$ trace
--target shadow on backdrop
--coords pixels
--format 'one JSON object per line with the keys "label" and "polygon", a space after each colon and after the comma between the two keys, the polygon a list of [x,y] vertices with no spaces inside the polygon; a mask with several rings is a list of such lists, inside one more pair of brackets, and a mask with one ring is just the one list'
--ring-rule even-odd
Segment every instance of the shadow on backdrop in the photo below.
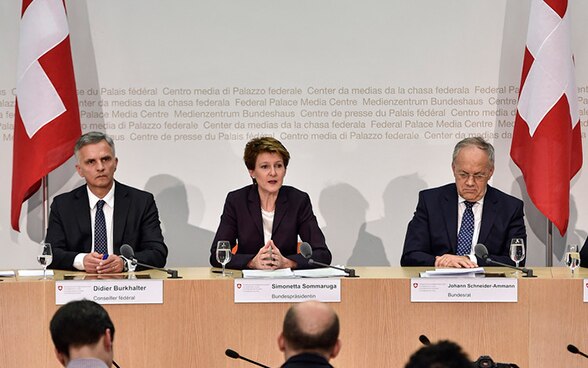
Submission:
{"label": "shadow on backdrop", "polygon": [[319,201],[319,207],[326,224],[323,230],[328,244],[333,256],[333,264],[345,264],[355,266],[390,266],[381,238],[366,232],[366,214],[369,204],[357,189],[346,183],[342,183],[327,187],[321,193]]}
{"label": "shadow on backdrop", "polygon": [[[146,182],[145,190],[154,195],[159,212],[165,242],[169,249],[167,267],[186,267],[209,266],[210,247],[214,237],[214,232],[192,225],[188,223],[190,212],[188,205],[188,196],[185,184],[176,177],[165,174],[161,174],[152,177]],[[192,202],[197,211],[195,214],[198,220],[201,220],[204,213],[204,199],[200,189],[194,188],[190,192]]]}
{"label": "shadow on backdrop", "polygon": [[399,266],[408,222],[412,219],[418,199],[418,193],[422,190],[428,187],[427,183],[415,173],[410,175],[402,176],[392,179],[383,192],[384,217],[368,223],[367,228],[370,232],[382,239],[384,246],[390,257],[391,264],[395,266]]}

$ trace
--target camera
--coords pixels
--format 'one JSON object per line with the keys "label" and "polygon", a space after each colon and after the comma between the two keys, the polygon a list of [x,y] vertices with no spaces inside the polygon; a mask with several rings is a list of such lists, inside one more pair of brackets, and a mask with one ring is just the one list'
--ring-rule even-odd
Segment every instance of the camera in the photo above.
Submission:
{"label": "camera", "polygon": [[517,368],[519,367],[515,364],[511,364],[495,363],[490,356],[480,356],[474,363],[473,367],[476,368]]}

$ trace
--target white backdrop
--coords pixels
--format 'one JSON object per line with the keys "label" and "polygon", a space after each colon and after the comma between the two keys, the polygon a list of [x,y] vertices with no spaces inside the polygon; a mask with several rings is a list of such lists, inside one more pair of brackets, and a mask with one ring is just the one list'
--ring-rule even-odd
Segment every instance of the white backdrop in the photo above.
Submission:
{"label": "white backdrop", "polygon": [[[234,0],[177,0],[166,2],[154,0],[67,0],[73,55],[84,131],[102,130],[116,138],[119,161],[117,180],[155,193],[170,253],[168,266],[208,265],[208,250],[228,191],[250,183],[241,157],[246,140],[255,135],[272,134],[285,144],[292,156],[285,182],[308,192],[337,264],[398,266],[405,230],[415,208],[418,191],[452,181],[450,166],[452,146],[464,136],[483,135],[497,147],[497,160],[492,185],[525,200],[529,248],[528,265],[545,265],[546,222],[527,198],[520,172],[508,157],[525,41],[529,2],[516,0],[422,0],[405,2],[333,0],[238,1]],[[35,267],[36,244],[43,237],[39,194],[23,206],[20,234],[10,228],[10,196],[12,161],[12,130],[20,0],[0,1],[0,126],[2,130],[0,175],[0,268]],[[588,40],[583,26],[588,21],[588,3],[571,1],[574,46],[583,130],[588,131]],[[566,238],[555,237],[554,263],[559,264],[566,242],[583,243],[588,227],[588,197],[587,180],[581,171],[572,182],[571,224]],[[50,196],[67,191],[82,183],[71,160],[50,176]]]}

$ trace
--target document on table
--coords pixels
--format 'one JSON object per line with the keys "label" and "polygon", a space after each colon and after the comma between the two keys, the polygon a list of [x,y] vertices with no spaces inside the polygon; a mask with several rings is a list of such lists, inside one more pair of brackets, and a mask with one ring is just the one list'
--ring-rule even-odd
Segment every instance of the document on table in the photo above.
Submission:
{"label": "document on table", "polygon": [[[40,270],[18,270],[18,276],[21,277],[35,277],[39,276],[42,277],[43,275],[43,271],[42,269]],[[53,270],[47,270],[46,273],[47,276],[52,276],[54,275]]]}
{"label": "document on table", "polygon": [[294,278],[295,276],[290,268],[284,268],[286,269],[268,270],[243,270],[243,277],[246,278]]}
{"label": "document on table", "polygon": [[484,267],[478,267],[476,268],[440,268],[423,272],[420,273],[420,277],[472,277],[476,277],[476,275],[484,273]]}
{"label": "document on table", "polygon": [[[292,271],[296,277],[313,278],[339,277],[343,277],[348,275],[344,271],[332,268],[318,268],[314,269],[310,269],[298,270]],[[337,265],[337,267],[346,268],[343,266]]]}

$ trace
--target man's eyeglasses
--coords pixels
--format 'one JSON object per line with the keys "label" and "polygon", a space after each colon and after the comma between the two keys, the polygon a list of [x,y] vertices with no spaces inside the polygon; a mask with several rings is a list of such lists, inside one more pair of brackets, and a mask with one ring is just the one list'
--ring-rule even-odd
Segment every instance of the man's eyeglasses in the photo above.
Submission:
{"label": "man's eyeglasses", "polygon": [[470,177],[476,182],[480,182],[486,180],[488,176],[487,174],[483,173],[470,174],[465,172],[458,172],[459,173],[456,173],[457,178],[458,178],[463,181],[468,181]]}

